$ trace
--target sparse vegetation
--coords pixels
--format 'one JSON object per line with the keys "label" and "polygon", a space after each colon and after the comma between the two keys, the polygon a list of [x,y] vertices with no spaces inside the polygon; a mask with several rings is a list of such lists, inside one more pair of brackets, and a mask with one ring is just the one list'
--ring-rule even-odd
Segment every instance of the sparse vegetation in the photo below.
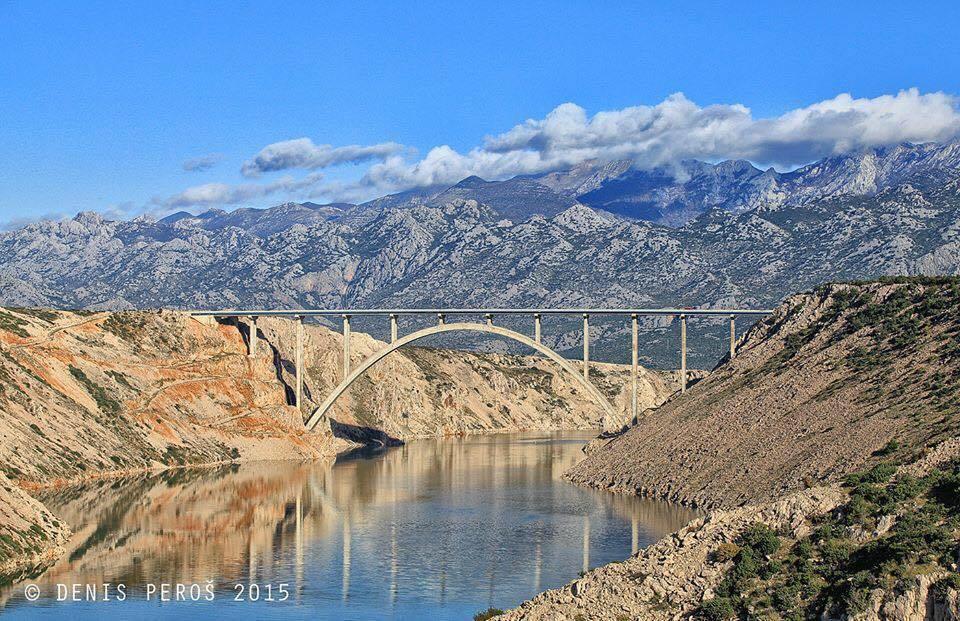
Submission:
{"label": "sparse vegetation", "polygon": [[17,307],[9,309],[18,314],[32,317],[47,323],[54,323],[59,317],[59,313],[50,309],[36,308]]}
{"label": "sparse vegetation", "polygon": [[479,612],[473,616],[474,621],[486,621],[504,613],[504,611],[500,609],[491,607],[484,611]]}
{"label": "sparse vegetation", "polygon": [[702,604],[697,613],[702,619],[759,618],[778,619],[839,618],[865,610],[875,588],[888,592],[907,589],[916,575],[944,573],[948,576],[936,582],[933,596],[943,598],[948,589],[958,589],[960,578],[954,568],[960,549],[960,462],[954,462],[920,479],[907,475],[893,476],[896,468],[888,462],[848,477],[849,500],[830,514],[812,518],[813,534],[784,546],[777,535],[761,525],[751,526],[738,541],[741,547],[717,591],[717,597]]}
{"label": "sparse vegetation", "polygon": [[80,369],[70,364],[69,369],[70,374],[80,383],[95,401],[98,407],[102,412],[113,415],[118,414],[121,410],[121,404],[110,396],[107,390],[92,380]]}
{"label": "sparse vegetation", "polygon": [[119,384],[126,388],[131,389],[133,388],[128,379],[127,376],[122,373],[113,370],[109,370],[105,373]]}
{"label": "sparse vegetation", "polygon": [[142,335],[146,327],[146,320],[142,313],[138,312],[114,312],[103,322],[102,327],[119,338],[130,343],[136,344]]}
{"label": "sparse vegetation", "polygon": [[27,321],[8,312],[0,310],[0,330],[5,330],[13,334],[22,338],[27,338],[31,335],[23,328],[28,325]]}
{"label": "sparse vegetation", "polygon": [[730,561],[734,559],[740,551],[740,546],[734,543],[728,542],[722,544],[715,550],[711,553],[711,561],[718,563],[722,563]]}

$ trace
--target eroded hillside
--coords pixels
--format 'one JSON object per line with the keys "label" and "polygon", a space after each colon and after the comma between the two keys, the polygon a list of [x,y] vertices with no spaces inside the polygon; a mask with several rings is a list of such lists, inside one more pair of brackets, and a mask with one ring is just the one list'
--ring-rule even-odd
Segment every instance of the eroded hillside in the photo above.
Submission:
{"label": "eroded hillside", "polygon": [[957,435],[960,409],[960,282],[955,279],[902,279],[865,284],[834,284],[788,298],[772,316],[754,326],[739,347],[737,358],[724,364],[680,398],[649,414],[628,432],[598,448],[568,474],[570,480],[587,485],[667,498],[708,507],[729,506],[767,499],[820,482],[835,481],[880,459],[910,460],[930,446]]}
{"label": "eroded hillside", "polygon": [[[308,433],[302,420],[342,378],[342,336],[316,324],[305,326],[305,401],[302,414],[293,404],[295,334],[293,321],[261,319],[257,353],[247,356],[247,324],[202,322],[180,311],[76,312],[23,309],[0,309],[0,544],[0,575],[15,563],[38,562],[53,555],[68,534],[44,508],[24,495],[23,489],[108,474],[241,460],[329,458],[355,441],[379,441],[504,429],[598,428],[604,422],[602,411],[573,380],[545,359],[417,348],[390,355],[336,404],[328,424]],[[595,365],[594,380],[627,416],[628,371],[613,365]],[[640,384],[641,407],[660,405],[677,387],[676,373],[643,372]],[[385,344],[356,331],[351,341],[356,363]]]}

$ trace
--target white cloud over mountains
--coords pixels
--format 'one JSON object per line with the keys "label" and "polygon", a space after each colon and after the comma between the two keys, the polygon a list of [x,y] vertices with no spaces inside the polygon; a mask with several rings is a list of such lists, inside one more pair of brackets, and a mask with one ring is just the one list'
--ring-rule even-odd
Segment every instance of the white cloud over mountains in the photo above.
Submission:
{"label": "white cloud over mountains", "polygon": [[530,119],[501,134],[486,137],[481,145],[463,153],[445,145],[432,148],[420,159],[410,159],[404,146],[393,143],[343,146],[315,145],[308,137],[270,144],[243,165],[242,174],[252,178],[271,171],[298,169],[314,170],[346,163],[373,162],[357,180],[323,184],[314,174],[300,180],[286,179],[266,184],[211,184],[190,188],[165,202],[175,206],[233,204],[284,191],[306,193],[313,198],[356,201],[411,188],[454,183],[473,174],[489,180],[557,170],[591,159],[603,161],[631,159],[641,168],[665,167],[684,159],[746,159],[759,164],[793,167],[833,154],[906,142],[944,141],[960,135],[960,113],[958,97],[941,92],[921,93],[915,88],[873,98],[855,98],[846,93],[772,118],[754,118],[748,107],[738,104],[698,105],[678,93],[655,105],[598,112],[591,117],[580,105],[563,103],[541,119]]}
{"label": "white cloud over mountains", "polygon": [[330,145],[316,145],[308,138],[300,138],[271,144],[265,147],[253,158],[242,165],[241,173],[247,177],[256,177],[266,172],[290,169],[319,169],[346,163],[360,163],[372,160],[380,160],[402,151],[404,146],[390,142],[366,146],[360,145],[352,145],[337,147]]}
{"label": "white cloud over mountains", "polygon": [[155,200],[163,208],[186,208],[196,206],[222,206],[237,205],[260,198],[280,193],[298,193],[318,185],[323,179],[322,173],[313,173],[301,179],[297,179],[287,176],[267,184],[246,183],[233,185],[222,183],[209,183],[191,187],[164,200]]}

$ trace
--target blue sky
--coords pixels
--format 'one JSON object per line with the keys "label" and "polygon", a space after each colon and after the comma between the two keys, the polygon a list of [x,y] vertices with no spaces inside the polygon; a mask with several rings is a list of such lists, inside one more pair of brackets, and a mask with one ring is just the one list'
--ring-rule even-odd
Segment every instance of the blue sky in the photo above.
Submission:
{"label": "blue sky", "polygon": [[[294,198],[355,200],[429,180],[443,182],[467,171],[495,177],[565,165],[581,157],[631,157],[656,166],[676,157],[741,157],[786,167],[827,151],[904,139],[942,139],[957,133],[955,94],[960,93],[960,7],[957,3],[809,2],[794,4],[767,2],[724,3],[400,3],[134,3],[0,2],[0,223],[91,210],[130,214],[188,208],[263,206]],[[206,157],[204,170],[185,171],[184,161]],[[668,130],[651,137],[649,127],[679,118]],[[333,153],[321,145],[361,147]],[[826,101],[831,121],[816,104]],[[722,136],[702,132],[720,125]]]}

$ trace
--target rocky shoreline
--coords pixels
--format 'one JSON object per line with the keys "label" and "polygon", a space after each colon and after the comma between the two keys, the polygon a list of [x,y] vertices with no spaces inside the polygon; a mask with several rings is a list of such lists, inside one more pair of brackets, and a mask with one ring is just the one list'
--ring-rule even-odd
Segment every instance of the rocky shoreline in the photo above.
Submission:
{"label": "rocky shoreline", "polygon": [[[807,538],[828,515],[854,525],[838,535],[848,551],[872,541],[879,546],[904,518],[907,530],[915,519],[897,514],[850,514],[868,498],[885,498],[882,485],[856,486],[862,472],[893,472],[892,464],[902,464],[893,477],[898,494],[917,493],[919,479],[960,459],[960,422],[957,418],[960,387],[943,379],[960,375],[960,360],[954,340],[960,332],[960,281],[953,279],[896,279],[882,282],[829,285],[789,298],[770,318],[755,325],[739,345],[736,360],[728,360],[685,395],[653,411],[626,432],[588,445],[587,457],[564,475],[569,481],[589,487],[668,500],[713,511],[624,562],[597,568],[562,588],[542,593],[497,619],[516,620],[638,619],[733,618],[736,611],[718,606],[706,611],[702,603],[716,599],[721,586],[729,594],[729,572],[747,567],[731,557],[747,528],[760,523],[788,542]],[[938,565],[925,561],[923,544],[909,538],[920,552],[900,562],[917,566],[886,587],[861,592],[854,613],[838,617],[822,612],[821,618],[879,619],[960,619],[957,562]],[[744,606],[770,607],[769,600],[752,600],[735,592],[721,599]],[[868,474],[881,484],[892,475]],[[935,477],[953,476],[937,471]]]}

